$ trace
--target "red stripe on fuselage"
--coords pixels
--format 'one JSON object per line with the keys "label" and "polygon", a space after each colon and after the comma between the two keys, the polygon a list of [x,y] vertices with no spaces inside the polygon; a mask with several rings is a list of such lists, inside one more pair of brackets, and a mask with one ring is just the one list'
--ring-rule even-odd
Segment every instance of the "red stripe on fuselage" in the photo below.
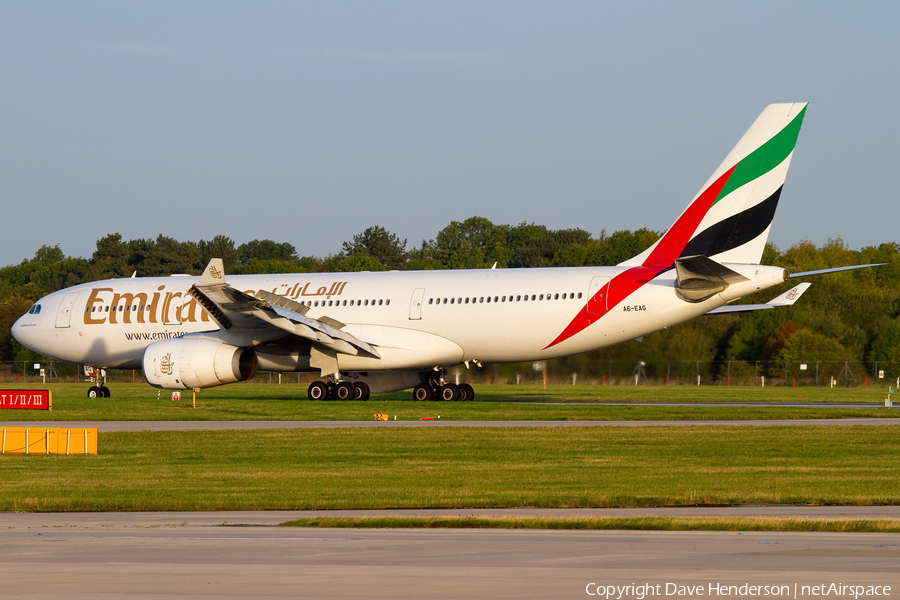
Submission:
{"label": "red stripe on fuselage", "polygon": [[[666,269],[662,268],[641,266],[631,268],[615,277],[595,294],[595,297],[606,297],[607,306],[611,309],[620,303],[627,297]],[[587,312],[587,303],[558,337],[554,341],[544,348],[545,350],[573,336],[601,318],[609,312]]]}
{"label": "red stripe on fuselage", "polygon": [[[605,296],[609,310],[616,306],[635,291],[664,271],[668,269],[679,256],[716,199],[735,168],[733,166],[698,196],[660,240],[650,255],[640,267],[634,267],[614,277],[611,281],[595,294],[594,298]],[[558,337],[543,349],[552,347],[575,335],[608,313],[588,313],[587,302]]]}

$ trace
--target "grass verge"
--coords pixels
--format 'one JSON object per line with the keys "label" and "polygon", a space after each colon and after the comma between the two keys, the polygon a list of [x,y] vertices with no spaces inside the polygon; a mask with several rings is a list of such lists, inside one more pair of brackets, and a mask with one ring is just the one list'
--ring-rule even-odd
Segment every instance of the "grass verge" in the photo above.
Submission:
{"label": "grass verge", "polygon": [[446,420],[705,420],[885,417],[900,417],[900,410],[769,406],[734,407],[728,406],[606,406],[587,404],[591,402],[714,402],[801,402],[882,403],[887,392],[874,388],[770,388],[706,386],[551,386],[546,389],[540,386],[486,385],[475,386],[478,401],[457,403],[411,401],[409,392],[377,395],[367,402],[310,401],[306,399],[306,386],[294,384],[238,384],[205,390],[198,395],[197,408],[192,409],[190,393],[184,393],[180,402],[172,402],[170,393],[161,393],[145,384],[112,384],[113,398],[86,398],[86,385],[68,383],[45,386],[53,391],[54,411],[8,410],[0,411],[0,421],[117,420],[372,420],[374,412],[384,413],[401,420],[417,420],[422,417],[439,415]]}
{"label": "grass verge", "polygon": [[723,505],[751,503],[863,505],[900,503],[896,475],[900,468],[900,431],[893,427],[648,427],[630,428],[598,427],[476,428],[348,428],[344,429],[104,433],[97,456],[0,455],[0,511],[97,511],[544,507],[582,507]]}
{"label": "grass verge", "polygon": [[352,518],[330,517],[318,517],[285,522],[280,526],[295,527],[349,528],[442,528],[509,529],[586,530],[644,530],[669,531],[801,532],[890,533],[900,533],[900,520],[882,519],[874,520],[846,519],[780,518],[770,517],[748,518],[739,517],[725,518],[685,517],[590,517],[568,518],[516,517],[479,518],[475,517],[426,517],[420,518],[366,517]]}

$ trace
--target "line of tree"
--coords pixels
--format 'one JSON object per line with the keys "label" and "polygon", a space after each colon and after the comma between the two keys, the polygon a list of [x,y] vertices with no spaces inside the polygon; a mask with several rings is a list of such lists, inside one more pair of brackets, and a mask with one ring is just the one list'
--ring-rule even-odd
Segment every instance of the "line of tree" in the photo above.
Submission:
{"label": "line of tree", "polygon": [[[197,242],[181,242],[162,235],[154,239],[123,240],[118,233],[99,239],[91,258],[67,257],[58,246],[43,246],[32,259],[0,269],[0,361],[30,361],[33,356],[11,338],[9,328],[41,296],[75,284],[116,277],[167,276],[173,273],[199,274],[211,257],[223,258],[227,273],[334,272],[439,269],[516,268],[614,265],[643,251],[659,238],[660,233],[644,229],[594,235],[580,229],[551,230],[539,224],[497,225],[480,216],[452,222],[433,238],[412,246],[381,226],[372,226],[343,243],[341,252],[327,257],[299,256],[291,243],[257,239],[240,245],[224,235]],[[851,251],[840,238],[819,246],[805,240],[782,252],[772,244],[767,245],[761,263],[780,266],[796,272],[863,263],[888,263],[883,267],[818,277],[800,302],[792,307],[746,314],[705,317],[645,337],[641,343],[628,343],[557,361],[553,370],[585,373],[585,364],[598,365],[608,360],[662,362],[670,360],[733,361],[747,365],[760,361],[852,361],[858,373],[877,361],[900,371],[900,244],[893,242]],[[786,284],[761,298],[748,298],[746,302],[764,302],[792,284]]]}

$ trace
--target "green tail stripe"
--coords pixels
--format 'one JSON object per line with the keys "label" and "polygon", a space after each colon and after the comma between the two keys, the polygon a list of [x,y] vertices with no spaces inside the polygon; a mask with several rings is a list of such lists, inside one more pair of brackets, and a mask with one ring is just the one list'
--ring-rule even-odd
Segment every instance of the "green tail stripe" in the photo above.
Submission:
{"label": "green tail stripe", "polygon": [[733,172],[715,200],[714,204],[736,189],[772,170],[787,158],[794,149],[807,106],[801,111],[792,121],[773,137],[737,164]]}

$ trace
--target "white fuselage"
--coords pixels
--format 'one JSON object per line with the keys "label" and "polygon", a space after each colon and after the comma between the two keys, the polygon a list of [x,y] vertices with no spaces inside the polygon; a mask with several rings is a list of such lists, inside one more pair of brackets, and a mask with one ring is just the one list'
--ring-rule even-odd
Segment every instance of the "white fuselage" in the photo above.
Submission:
{"label": "white fuselage", "polygon": [[[701,315],[729,301],[784,282],[783,269],[753,265],[727,265],[750,279],[702,302],[689,303],[676,296],[674,270],[669,269],[643,281],[620,301],[613,300],[620,276],[628,276],[629,267],[605,267],[381,272],[228,276],[229,285],[251,294],[261,289],[309,305],[308,318],[330,317],[346,325],[343,330],[378,348],[380,357],[340,356],[340,369],[348,371],[413,369],[449,366],[467,361],[508,362],[540,360],[574,354],[630,340]],[[40,313],[23,315],[12,328],[15,338],[28,347],[56,360],[113,368],[140,368],[143,352],[152,342],[191,334],[216,338],[219,328],[186,292],[199,278],[190,276],[118,279],[81,284],[49,295],[39,301]],[[272,341],[270,332],[246,332],[246,345],[263,349]],[[268,370],[309,371],[308,363],[269,364]],[[609,306],[596,303],[596,290],[609,280]],[[571,330],[572,323],[580,318],[581,326]]]}

